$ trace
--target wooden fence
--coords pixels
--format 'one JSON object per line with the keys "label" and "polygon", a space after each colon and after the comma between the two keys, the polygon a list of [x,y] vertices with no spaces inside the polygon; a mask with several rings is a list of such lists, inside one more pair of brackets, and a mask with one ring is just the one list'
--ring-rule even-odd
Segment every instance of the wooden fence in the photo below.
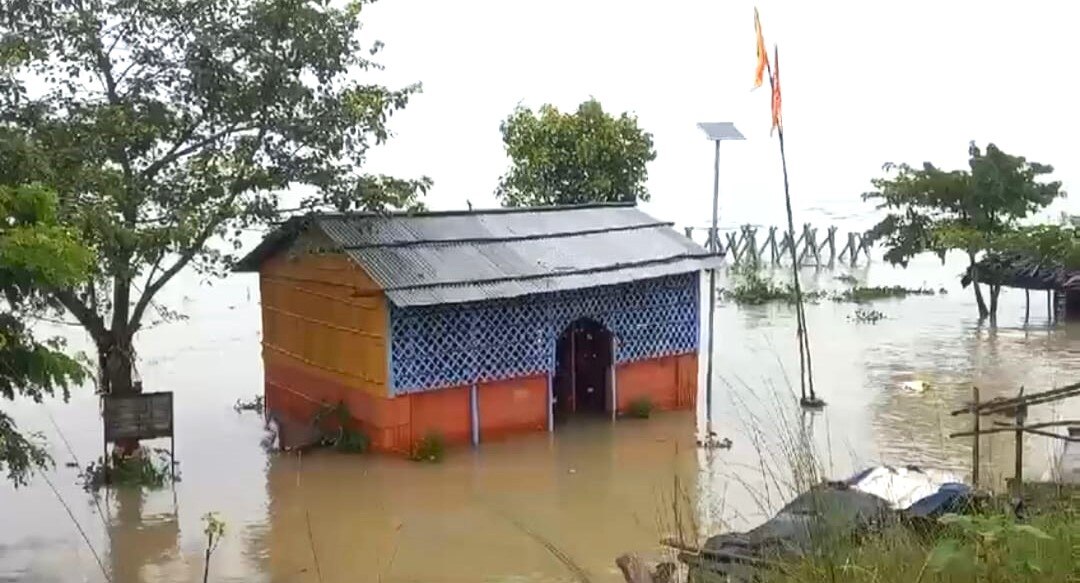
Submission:
{"label": "wooden fence", "polygon": [[[1071,442],[1080,441],[1080,437],[1055,433],[1046,429],[1054,427],[1080,427],[1080,420],[1064,420],[1031,424],[1026,424],[1029,407],[1063,400],[1071,397],[1080,396],[1080,382],[1056,389],[1025,395],[1022,386],[1017,397],[1007,399],[997,398],[982,403],[978,387],[973,387],[973,401],[964,408],[951,412],[951,415],[973,414],[973,430],[950,434],[950,438],[973,437],[973,486],[977,488],[979,484],[979,468],[980,436],[995,433],[1012,432],[1015,437],[1015,456],[1014,477],[1012,485],[1016,494],[1022,492],[1023,474],[1023,437],[1025,433]],[[1013,417],[1013,423],[997,421],[987,428],[982,427],[982,418],[990,415],[1005,415]]]}
{"label": "wooden fence", "polygon": [[[767,231],[759,233],[759,226],[745,225],[736,230],[722,233],[710,233],[708,228],[685,227],[686,237],[693,239],[696,231],[705,232],[704,245],[708,248],[713,245],[734,264],[756,264],[768,263],[775,266],[790,261],[792,244],[801,266],[832,267],[839,261],[856,267],[861,254],[869,263],[871,243],[859,234],[852,232],[847,233],[846,242],[837,250],[837,227],[829,226],[819,242],[819,230],[807,222],[793,244],[787,232],[776,227],[768,227]],[[759,234],[764,237],[759,246]]]}

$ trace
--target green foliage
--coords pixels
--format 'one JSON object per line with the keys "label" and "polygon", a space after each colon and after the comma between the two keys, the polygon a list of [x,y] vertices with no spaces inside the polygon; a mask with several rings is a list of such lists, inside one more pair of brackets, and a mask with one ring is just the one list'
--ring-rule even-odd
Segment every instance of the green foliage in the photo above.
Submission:
{"label": "green foliage", "polygon": [[1073,511],[1039,515],[1026,525],[1005,514],[943,516],[941,528],[926,530],[897,525],[858,540],[838,541],[810,556],[785,562],[778,570],[764,572],[761,581],[768,583],[806,582],[873,583],[968,583],[1042,582],[1063,583],[1075,581],[1080,563],[1080,521]]}
{"label": "green foliage", "polygon": [[1039,264],[1048,267],[1059,266],[1071,269],[1080,269],[1080,235],[1075,228],[1055,225],[1037,225],[1018,227],[1009,232],[996,237],[992,251],[1003,253],[1015,253],[1029,257]]}
{"label": "green foliage", "polygon": [[289,201],[293,211],[413,208],[430,180],[401,180],[362,172],[368,149],[389,139],[388,118],[420,90],[419,84],[393,89],[372,82],[369,75],[381,67],[371,59],[383,45],[360,39],[360,15],[369,1],[317,2],[262,0],[90,0],[7,0],[0,27],[0,186],[42,182],[55,188],[61,201],[58,213],[61,223],[74,227],[94,254],[94,275],[58,287],[53,293],[85,327],[105,359],[107,388],[123,393],[131,388],[132,341],[150,307],[168,321],[171,313],[151,303],[160,290],[188,265],[215,276],[232,266],[243,230],[281,220],[283,193],[304,193]]}
{"label": "green foliage", "polygon": [[655,406],[652,400],[649,396],[642,396],[634,399],[629,403],[627,412],[631,418],[648,419],[655,408]]}
{"label": "green foliage", "polygon": [[[43,313],[50,313],[57,308],[47,292],[56,286],[67,285],[86,277],[90,268],[91,255],[72,233],[57,222],[57,196],[39,183],[13,186],[0,185],[0,305],[0,398],[11,400],[21,396],[38,402],[58,393],[66,400],[69,386],[83,381],[86,373],[77,360],[64,353],[64,343],[59,339],[38,340],[31,331],[31,321]],[[0,468],[16,486],[24,485],[33,469],[47,466],[52,462],[42,447],[40,435],[20,435],[12,418],[0,411]]]}
{"label": "green foliage", "polygon": [[435,432],[429,432],[414,445],[413,450],[410,455],[411,460],[419,462],[428,462],[437,463],[442,461],[445,456],[446,446],[445,439],[441,433]]}
{"label": "green foliage", "polygon": [[206,548],[205,546],[203,583],[207,583],[209,579],[209,567],[211,558],[219,545],[221,540],[225,534],[226,527],[225,523],[216,512],[211,512],[204,515],[202,519],[204,526],[204,533],[207,538]]}
{"label": "green foliage", "polygon": [[1051,166],[1027,161],[1024,157],[1008,155],[993,144],[988,144],[985,153],[973,143],[969,147],[969,170],[944,171],[927,162],[920,169],[904,164],[886,164],[885,169],[890,175],[872,181],[875,190],[862,195],[864,200],[878,202],[878,208],[889,211],[887,216],[867,233],[871,241],[884,240],[886,261],[906,266],[912,256],[929,251],[942,255],[951,248],[973,253],[985,250],[993,238],[1011,230],[1017,221],[1046,206],[1063,194],[1060,182],[1043,182],[1041,178],[1053,171]]}
{"label": "green foliage", "polygon": [[876,300],[892,298],[902,298],[912,295],[933,295],[936,293],[933,289],[925,288],[906,288],[902,286],[863,286],[845,290],[833,295],[832,300],[837,301],[861,303]]}
{"label": "green foliage", "polygon": [[163,448],[155,448],[149,451],[144,448],[139,448],[134,455],[124,456],[115,453],[107,458],[99,458],[80,471],[79,477],[82,485],[87,491],[94,491],[107,486],[146,488],[152,490],[160,489],[171,483],[180,481],[180,476],[173,466],[171,452]]}
{"label": "green foliage", "polygon": [[735,285],[732,290],[728,291],[725,295],[737,303],[747,305],[758,305],[768,302],[781,300],[793,303],[795,299],[793,286],[776,283],[754,265],[732,267],[731,272]]}
{"label": "green foliage", "polygon": [[345,453],[365,453],[369,448],[370,442],[367,436],[351,427],[353,420],[344,402],[339,402],[333,406],[325,402],[316,413],[312,422],[314,427],[320,432],[320,444]]}
{"label": "green foliage", "polygon": [[871,309],[858,308],[848,319],[858,323],[874,324],[886,318],[885,314],[877,310]]}
{"label": "green foliage", "polygon": [[581,104],[575,113],[563,113],[551,105],[544,105],[536,112],[521,106],[500,125],[506,151],[512,162],[511,169],[501,178],[496,194],[505,206],[537,206],[648,200],[649,194],[646,188],[647,164],[656,158],[651,135],[640,128],[636,117],[625,113],[615,117],[604,112],[599,102],[591,99]]}

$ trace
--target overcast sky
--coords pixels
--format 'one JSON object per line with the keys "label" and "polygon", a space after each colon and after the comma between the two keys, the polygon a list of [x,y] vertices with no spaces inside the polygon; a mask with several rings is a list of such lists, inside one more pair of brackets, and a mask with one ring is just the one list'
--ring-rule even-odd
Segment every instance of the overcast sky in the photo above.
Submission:
{"label": "overcast sky", "polygon": [[[572,108],[592,95],[612,112],[633,111],[654,137],[659,156],[650,168],[651,212],[682,223],[705,224],[712,187],[712,148],[694,124],[705,121],[734,121],[748,139],[722,147],[721,210],[724,223],[778,220],[782,191],[777,141],[769,136],[769,102],[766,88],[750,92],[754,64],[753,3],[737,0],[642,2],[634,0],[382,0],[365,11],[365,33],[384,42],[385,79],[392,83],[423,82],[424,92],[392,121],[393,142],[372,152],[370,170],[409,176],[429,175],[436,183],[427,203],[436,209],[496,205],[492,190],[508,164],[497,128],[517,103]],[[861,209],[858,197],[885,161],[934,162],[947,168],[965,165],[968,141],[993,141],[1007,151],[1054,165],[1069,191],[1080,187],[1075,135],[1080,126],[1076,57],[1080,56],[1079,9],[1073,2],[868,1],[820,2],[758,1],[767,44],[779,44],[789,165],[797,208]],[[1074,201],[1065,201],[1061,208],[1080,209]]]}

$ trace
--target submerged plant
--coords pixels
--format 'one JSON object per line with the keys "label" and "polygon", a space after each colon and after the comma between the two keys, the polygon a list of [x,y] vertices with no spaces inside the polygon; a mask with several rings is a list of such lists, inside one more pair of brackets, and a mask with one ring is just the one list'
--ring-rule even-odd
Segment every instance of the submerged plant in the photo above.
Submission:
{"label": "submerged plant", "polygon": [[175,468],[171,452],[166,448],[140,449],[130,456],[112,455],[107,458],[99,458],[91,463],[79,473],[79,480],[84,489],[92,492],[106,486],[141,487],[153,490],[162,488],[171,483],[178,482],[180,477]]}
{"label": "submerged plant", "polygon": [[415,444],[410,455],[410,460],[421,462],[430,462],[437,463],[442,461],[445,455],[446,444],[445,439],[441,433],[432,431],[428,433]]}
{"label": "submerged plant", "polygon": [[871,309],[858,308],[849,318],[849,320],[859,323],[864,323],[875,324],[879,321],[886,318],[885,314],[877,310]]}
{"label": "submerged plant", "polygon": [[643,419],[648,419],[651,415],[655,407],[655,406],[652,400],[649,396],[641,396],[632,400],[628,406],[627,413],[629,417]]}
{"label": "submerged plant", "polygon": [[367,436],[351,427],[352,418],[344,402],[339,402],[335,405],[324,403],[316,413],[313,419],[312,423],[320,433],[319,442],[320,444],[342,452],[351,453],[365,453],[369,448],[370,442]]}
{"label": "submerged plant", "polygon": [[233,407],[237,413],[248,411],[256,412],[262,414],[265,409],[265,403],[264,396],[260,394],[257,394],[249,400],[237,399]]}
{"label": "submerged plant", "polygon": [[207,542],[205,552],[204,566],[203,583],[207,583],[208,579],[210,562],[212,555],[216,550],[221,540],[225,533],[225,524],[215,512],[210,512],[201,517],[204,524],[204,533],[207,538]]}

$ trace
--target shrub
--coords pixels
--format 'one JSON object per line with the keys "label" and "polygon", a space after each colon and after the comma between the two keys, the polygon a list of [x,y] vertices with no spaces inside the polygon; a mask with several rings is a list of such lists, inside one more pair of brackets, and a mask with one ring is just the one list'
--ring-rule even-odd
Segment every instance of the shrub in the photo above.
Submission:
{"label": "shrub", "polygon": [[650,417],[655,407],[651,398],[647,396],[642,396],[630,401],[628,408],[628,415],[633,418],[646,419]]}
{"label": "shrub", "polygon": [[445,439],[439,432],[428,432],[420,441],[414,445],[410,458],[414,461],[436,463],[441,462],[445,455]]}
{"label": "shrub", "polygon": [[172,456],[169,450],[162,448],[146,449],[140,448],[132,456],[122,457],[114,455],[107,458],[99,458],[91,463],[79,473],[79,481],[85,490],[94,491],[106,486],[123,486],[144,487],[153,490],[162,488],[172,482],[180,481],[179,475],[172,466]]}

